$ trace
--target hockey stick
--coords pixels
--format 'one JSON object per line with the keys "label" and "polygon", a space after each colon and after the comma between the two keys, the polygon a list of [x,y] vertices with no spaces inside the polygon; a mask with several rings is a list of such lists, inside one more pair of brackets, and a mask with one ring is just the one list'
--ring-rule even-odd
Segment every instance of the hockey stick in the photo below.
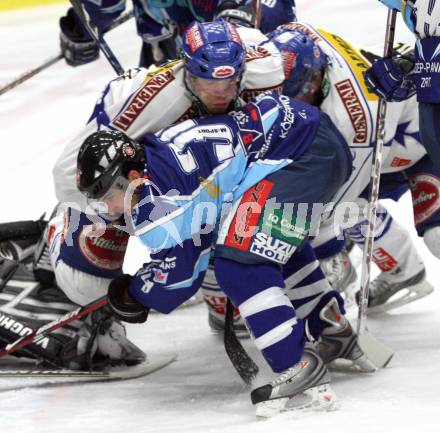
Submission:
{"label": "hockey stick", "polygon": [[[248,354],[240,342],[236,335],[233,322],[233,315],[234,307],[229,298],[227,298],[225,323],[224,336],[224,344],[225,350],[235,369],[245,383],[249,385],[259,372],[259,368]],[[253,0],[253,8],[255,16],[255,28],[260,28],[261,8],[261,0]]]}
{"label": "hockey stick", "polygon": [[[34,69],[25,72],[13,80],[1,87],[0,88],[0,96],[5,93],[31,78],[40,72],[46,69],[65,57],[60,52],[59,54],[48,59],[39,66]],[[126,22],[134,16],[133,9],[125,14],[122,15],[114,21],[107,31],[111,30]]]}
{"label": "hockey stick", "polygon": [[124,70],[114,54],[104,39],[101,33],[98,32],[93,26],[90,17],[82,3],[78,0],[69,0],[73,8],[91,37],[98,45],[100,49],[103,53],[115,71],[118,75],[122,75],[124,72]]}
{"label": "hockey stick", "polygon": [[[371,174],[369,188],[369,199],[368,206],[366,239],[364,244],[361,276],[360,297],[358,314],[357,333],[360,337],[366,330],[366,326],[368,303],[371,266],[373,252],[376,221],[376,215],[379,192],[381,165],[384,141],[385,129],[386,102],[383,98],[379,98],[376,122],[376,144],[373,149]],[[384,47],[384,57],[390,57],[392,53],[397,11],[389,9],[388,11],[387,24]]]}
{"label": "hockey stick", "polygon": [[255,15],[255,28],[258,29],[260,28],[261,20],[261,0],[253,0],[253,8]]}
{"label": "hockey stick", "polygon": [[247,353],[238,339],[234,330],[233,317],[234,306],[228,297],[226,307],[226,312],[224,336],[224,344],[225,350],[234,367],[244,382],[249,385],[256,376],[258,374],[259,368]]}
{"label": "hockey stick", "polygon": [[0,350],[0,357],[8,355],[17,351],[32,343],[44,345],[47,341],[46,336],[56,330],[86,315],[91,312],[96,310],[106,305],[107,303],[107,297],[105,296],[84,306],[81,306],[76,309],[61,316],[55,320],[42,326],[30,334],[22,337]]}

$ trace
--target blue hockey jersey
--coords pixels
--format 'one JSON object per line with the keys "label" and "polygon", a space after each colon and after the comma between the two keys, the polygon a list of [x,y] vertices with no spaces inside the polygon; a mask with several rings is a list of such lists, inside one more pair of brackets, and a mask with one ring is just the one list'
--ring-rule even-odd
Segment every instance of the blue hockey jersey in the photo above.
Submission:
{"label": "blue hockey jersey", "polygon": [[237,200],[252,186],[270,174],[284,167],[302,155],[314,138],[319,124],[320,111],[316,108],[284,96],[264,95],[257,101],[229,114],[188,121],[167,128],[155,135],[148,134],[140,141],[145,145],[147,182],[141,186],[139,202],[133,212],[134,232],[148,248],[153,249],[152,261],[139,270],[132,281],[129,291],[132,296],[144,305],[165,313],[171,311],[195,293],[201,283],[208,264],[212,247],[215,242],[215,229],[231,209],[231,205]]}

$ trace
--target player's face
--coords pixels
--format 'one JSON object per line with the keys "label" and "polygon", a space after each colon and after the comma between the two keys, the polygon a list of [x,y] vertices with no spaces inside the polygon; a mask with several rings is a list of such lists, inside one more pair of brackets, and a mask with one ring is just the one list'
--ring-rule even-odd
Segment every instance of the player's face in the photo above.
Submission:
{"label": "player's face", "polygon": [[101,200],[107,207],[108,211],[107,211],[109,215],[122,215],[124,212],[124,203],[125,191],[117,189],[111,189]]}
{"label": "player's face", "polygon": [[226,113],[231,103],[237,96],[238,92],[239,80],[238,78],[224,79],[221,80],[217,79],[206,79],[195,77],[190,77],[192,90],[196,96],[200,99],[210,113],[215,114]]}

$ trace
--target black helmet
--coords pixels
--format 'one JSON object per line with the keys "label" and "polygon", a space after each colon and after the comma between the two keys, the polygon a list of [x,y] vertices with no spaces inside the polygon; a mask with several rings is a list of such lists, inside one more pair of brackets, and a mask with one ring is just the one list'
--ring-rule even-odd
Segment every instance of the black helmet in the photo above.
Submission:
{"label": "black helmet", "polygon": [[126,178],[130,170],[134,169],[142,172],[145,166],[145,155],[141,145],[120,131],[105,130],[93,133],[84,141],[79,150],[77,161],[77,188],[90,199],[99,199],[114,185],[117,179]]}

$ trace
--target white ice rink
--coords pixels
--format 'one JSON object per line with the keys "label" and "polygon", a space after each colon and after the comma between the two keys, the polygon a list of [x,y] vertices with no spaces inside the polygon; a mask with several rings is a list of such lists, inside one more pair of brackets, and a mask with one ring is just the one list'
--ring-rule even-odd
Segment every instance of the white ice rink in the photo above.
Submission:
{"label": "white ice rink", "polygon": [[[351,375],[338,373],[333,376],[333,388],[343,404],[339,412],[284,414],[267,421],[256,421],[249,395],[250,390],[243,385],[223,350],[221,338],[211,335],[207,325],[207,313],[203,305],[177,311],[168,316],[152,315],[145,325],[130,328],[129,332],[135,342],[150,355],[178,352],[179,360],[162,371],[140,379],[124,382],[0,392],[0,433],[132,433],[158,432],[163,433],[260,433],[374,433],[439,432],[440,422],[440,294],[437,290],[429,297],[385,315],[369,319],[370,330],[397,353],[389,367],[373,375]],[[0,222],[37,218],[56,203],[50,169],[64,145],[86,121],[100,90],[115,74],[102,57],[98,62],[78,68],[71,68],[62,61],[0,97]],[[0,13],[0,86],[58,53],[58,18],[66,11],[63,5]],[[303,20],[339,34],[356,45],[370,46],[383,44],[386,9],[375,0],[298,0],[298,15]],[[107,39],[125,68],[137,64],[140,46],[132,20],[110,34]],[[440,265],[415,235],[409,197],[405,196],[399,204],[391,203],[389,208],[395,217],[408,228],[425,260],[430,281],[436,286]],[[142,254],[136,246],[128,257],[127,270],[134,272]],[[255,359],[259,359],[263,371],[256,383],[262,385],[269,374],[255,350],[246,344]],[[399,18],[397,40],[413,41]],[[0,391],[7,383],[7,379],[0,379]]]}

